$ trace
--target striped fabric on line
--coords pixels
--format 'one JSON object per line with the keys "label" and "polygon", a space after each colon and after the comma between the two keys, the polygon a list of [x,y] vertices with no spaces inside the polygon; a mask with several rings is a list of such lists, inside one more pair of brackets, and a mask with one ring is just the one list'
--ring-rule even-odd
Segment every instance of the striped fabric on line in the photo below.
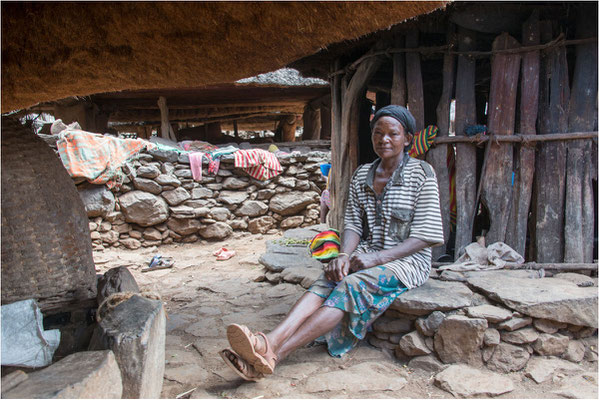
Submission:
{"label": "striped fabric on line", "polygon": [[243,169],[251,176],[259,180],[267,180],[279,175],[282,171],[282,167],[276,156],[272,153],[261,149],[253,149],[249,150],[238,150],[235,154],[235,167]]}
{"label": "striped fabric on line", "polygon": [[[345,229],[355,231],[361,238],[363,234],[363,218],[368,227],[368,236],[362,238],[354,253],[365,253],[378,251],[395,247],[407,238],[415,238],[423,240],[433,246],[444,243],[441,214],[439,203],[439,195],[436,177],[431,166],[422,161],[409,157],[394,173],[381,194],[377,195],[371,186],[372,178],[380,160],[359,167],[354,174],[351,182],[345,217]],[[422,285],[427,280],[430,273],[432,253],[430,246],[412,255],[383,264],[393,271],[399,280],[409,289]]]}

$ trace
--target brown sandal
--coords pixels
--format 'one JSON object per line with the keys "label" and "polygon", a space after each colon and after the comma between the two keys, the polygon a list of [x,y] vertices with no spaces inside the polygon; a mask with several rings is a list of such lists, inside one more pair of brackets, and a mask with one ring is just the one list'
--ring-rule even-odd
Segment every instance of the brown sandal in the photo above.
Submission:
{"label": "brown sandal", "polygon": [[[251,365],[236,353],[229,349],[222,349],[219,353],[224,362],[236,373],[245,380],[250,381],[257,381],[264,378],[264,374],[257,372],[252,365]],[[239,367],[231,360],[231,356],[235,357],[240,365]]]}
{"label": "brown sandal", "polygon": [[[273,351],[267,338],[262,332],[258,332],[255,336],[246,326],[234,324],[227,326],[227,337],[232,348],[235,351],[244,359],[251,364],[259,372],[265,374],[273,374],[277,359]],[[255,347],[258,342],[257,334],[262,336],[267,350],[262,354],[256,351]]]}

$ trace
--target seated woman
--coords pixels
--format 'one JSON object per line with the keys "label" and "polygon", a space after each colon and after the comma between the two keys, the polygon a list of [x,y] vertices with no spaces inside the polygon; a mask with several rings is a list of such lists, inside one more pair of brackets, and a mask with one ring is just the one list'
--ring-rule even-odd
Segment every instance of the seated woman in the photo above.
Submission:
{"label": "seated woman", "polygon": [[431,265],[431,247],[444,243],[436,177],[432,167],[426,162],[411,158],[407,155],[415,127],[414,118],[405,107],[392,105],[380,109],[371,120],[372,144],[379,159],[359,167],[354,174],[351,181],[339,256],[326,266],[323,274],[295,304],[281,323],[271,332],[254,334],[245,326],[233,324],[227,328],[227,335],[231,348],[220,351],[223,359],[233,370],[246,380],[257,380],[274,371],[276,365],[296,349],[307,344],[324,335],[330,355],[341,356],[351,349],[366,335],[368,327],[405,291],[423,284],[429,277]]}

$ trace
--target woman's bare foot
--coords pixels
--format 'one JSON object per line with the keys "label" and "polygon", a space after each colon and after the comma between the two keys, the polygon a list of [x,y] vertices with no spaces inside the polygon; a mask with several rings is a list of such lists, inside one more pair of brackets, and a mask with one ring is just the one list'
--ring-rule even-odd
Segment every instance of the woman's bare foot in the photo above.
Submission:
{"label": "woman's bare foot", "polygon": [[252,381],[257,381],[264,378],[265,375],[255,370],[255,368],[250,364],[233,351],[229,349],[222,349],[219,353],[227,365],[235,372],[241,377],[245,380]]}

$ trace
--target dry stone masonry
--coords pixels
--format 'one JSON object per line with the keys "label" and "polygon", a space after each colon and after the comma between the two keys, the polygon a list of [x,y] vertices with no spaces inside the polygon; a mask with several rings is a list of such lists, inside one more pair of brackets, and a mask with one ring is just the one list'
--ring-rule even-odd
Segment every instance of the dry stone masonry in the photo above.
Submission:
{"label": "dry stone masonry", "polygon": [[234,155],[222,156],[218,173],[214,176],[208,173],[208,163],[204,164],[202,181],[193,181],[188,156],[172,151],[153,150],[138,155],[129,167],[130,173],[121,187],[110,191],[107,187],[85,183],[79,185],[78,189],[90,219],[90,232],[95,251],[110,246],[132,249],[176,242],[190,243],[200,240],[222,240],[232,235],[266,233],[311,225],[319,223],[320,194],[327,184],[320,171],[320,163],[329,162],[330,153],[319,151],[294,151],[278,157],[284,172],[271,180],[259,181],[249,176],[244,170],[234,168]]}

